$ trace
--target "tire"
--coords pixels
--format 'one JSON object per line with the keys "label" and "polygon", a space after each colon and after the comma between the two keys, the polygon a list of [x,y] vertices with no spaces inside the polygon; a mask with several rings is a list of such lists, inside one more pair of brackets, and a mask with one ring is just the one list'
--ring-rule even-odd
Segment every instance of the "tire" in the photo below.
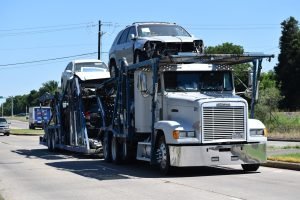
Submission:
{"label": "tire", "polygon": [[170,173],[171,168],[170,163],[170,159],[169,150],[168,146],[165,141],[165,138],[162,134],[159,139],[156,151],[157,153],[157,161],[159,165],[160,171],[163,175],[166,175]]}
{"label": "tire", "polygon": [[109,70],[110,70],[111,79],[112,78],[118,77],[118,73],[119,73],[118,69],[115,63],[111,63],[113,64],[111,65]]}
{"label": "tire", "polygon": [[52,152],[54,151],[53,145],[52,142],[53,144],[52,138],[52,134],[50,134],[48,133],[47,143],[48,149],[51,153]]}
{"label": "tire", "polygon": [[260,166],[260,164],[243,164],[241,165],[244,171],[257,171]]}
{"label": "tire", "polygon": [[122,160],[121,157],[122,159],[121,150],[122,150],[121,146],[122,146],[119,142],[116,137],[113,136],[111,142],[111,154],[112,162],[116,164],[120,164]]}
{"label": "tire", "polygon": [[32,124],[30,124],[29,127],[29,129],[34,129],[34,125]]}
{"label": "tire", "polygon": [[104,135],[102,144],[103,146],[103,156],[105,161],[107,162],[111,162],[111,135],[107,132],[105,132]]}
{"label": "tire", "polygon": [[9,136],[11,134],[8,132],[3,135]]}

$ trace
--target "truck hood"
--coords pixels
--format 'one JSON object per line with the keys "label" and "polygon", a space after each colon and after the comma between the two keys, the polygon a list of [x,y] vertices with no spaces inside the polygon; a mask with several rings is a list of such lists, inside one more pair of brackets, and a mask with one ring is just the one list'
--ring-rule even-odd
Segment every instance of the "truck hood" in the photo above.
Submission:
{"label": "truck hood", "polygon": [[184,43],[191,42],[191,43],[195,40],[197,40],[197,38],[184,36],[157,36],[153,37],[145,37],[139,38],[140,40],[151,41],[159,41],[165,43]]}
{"label": "truck hood", "polygon": [[110,78],[110,73],[108,72],[75,72],[75,75],[79,77],[82,80],[80,81],[92,80],[97,79],[101,79]]}
{"label": "truck hood", "polygon": [[225,98],[228,100],[230,99],[235,100],[240,99],[240,97],[232,94],[231,92],[222,93],[210,92],[203,93],[195,92],[188,92],[184,93],[174,92],[173,93],[169,92],[166,96],[168,105],[172,105],[191,106],[197,106],[199,102],[200,101],[210,99],[221,99]]}

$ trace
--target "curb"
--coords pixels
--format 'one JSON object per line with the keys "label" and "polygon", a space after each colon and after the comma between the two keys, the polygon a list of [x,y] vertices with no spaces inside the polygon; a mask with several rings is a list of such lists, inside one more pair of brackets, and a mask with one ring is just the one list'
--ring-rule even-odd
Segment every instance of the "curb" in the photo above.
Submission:
{"label": "curb", "polygon": [[261,166],[276,168],[286,169],[300,171],[300,164],[296,163],[281,162],[279,161],[269,161],[268,159],[267,163],[261,164]]}
{"label": "curb", "polygon": [[274,138],[270,137],[272,138],[268,137],[268,141],[278,141],[293,142],[300,142],[300,139],[298,138],[288,138],[290,139],[282,138]]}
{"label": "curb", "polygon": [[27,133],[20,134],[10,133],[10,135],[21,136],[40,136],[44,135],[44,133],[38,134],[25,134]]}

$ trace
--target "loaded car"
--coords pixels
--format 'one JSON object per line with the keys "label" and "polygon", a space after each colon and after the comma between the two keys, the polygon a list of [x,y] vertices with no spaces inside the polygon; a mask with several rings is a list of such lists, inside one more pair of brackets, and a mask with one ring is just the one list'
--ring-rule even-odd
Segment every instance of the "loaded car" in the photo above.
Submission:
{"label": "loaded car", "polygon": [[9,136],[10,134],[10,126],[9,128],[10,123],[8,122],[7,121],[5,118],[1,117],[0,120],[0,133],[3,133],[4,135]]}
{"label": "loaded car", "polygon": [[109,78],[110,76],[107,65],[103,62],[101,60],[89,59],[84,59],[82,60],[75,60],[69,63],[62,74],[61,79],[61,85],[62,91],[65,91],[67,84],[68,81],[72,79],[76,76],[82,81],[91,81],[104,78]]}
{"label": "loaded car", "polygon": [[109,68],[111,76],[115,76],[118,72],[118,68],[117,68],[119,60],[124,56],[127,60],[128,64],[137,63],[146,60],[150,58],[162,56],[174,55],[178,54],[182,52],[186,52],[203,53],[203,41],[194,37],[189,33],[182,27],[174,23],[156,22],[136,22],[119,32],[113,43],[109,52]]}

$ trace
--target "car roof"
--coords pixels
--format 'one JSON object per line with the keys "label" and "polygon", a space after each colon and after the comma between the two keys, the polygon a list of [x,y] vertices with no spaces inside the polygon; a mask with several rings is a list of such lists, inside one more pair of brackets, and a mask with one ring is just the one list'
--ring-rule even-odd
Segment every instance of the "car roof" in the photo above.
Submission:
{"label": "car roof", "polygon": [[71,62],[76,63],[85,63],[92,62],[96,62],[105,63],[103,61],[96,59],[77,59],[79,60],[74,60]]}
{"label": "car roof", "polygon": [[131,25],[135,25],[148,24],[160,24],[173,25],[177,23],[163,22],[157,22],[151,21],[149,22],[135,22]]}

